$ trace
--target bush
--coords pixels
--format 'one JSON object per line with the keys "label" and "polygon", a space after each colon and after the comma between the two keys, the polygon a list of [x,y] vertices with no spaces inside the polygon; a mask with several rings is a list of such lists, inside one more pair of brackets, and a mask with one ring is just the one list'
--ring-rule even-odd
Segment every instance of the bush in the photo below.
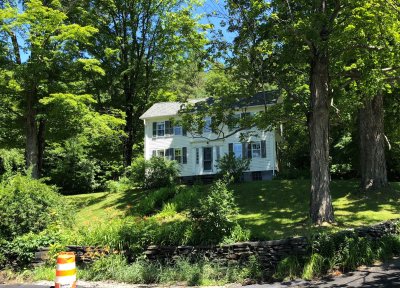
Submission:
{"label": "bush", "polygon": [[193,221],[195,237],[199,243],[205,244],[207,243],[211,244],[220,243],[225,236],[230,236],[232,231],[236,224],[233,220],[233,218],[237,213],[237,206],[234,200],[234,196],[232,191],[228,189],[227,183],[221,180],[217,180],[210,188],[210,193],[205,198],[201,199],[198,207],[194,207],[190,212],[189,217],[191,221]]}
{"label": "bush", "polygon": [[0,149],[0,175],[3,175],[3,178],[8,177],[12,175],[12,173],[21,172],[23,172],[25,168],[25,164],[24,155],[23,151],[22,151],[18,149]]}
{"label": "bush", "polygon": [[243,172],[249,169],[250,161],[252,160],[248,159],[244,159],[238,158],[232,153],[228,153],[230,154],[225,154],[223,157],[218,160],[217,159],[217,163],[216,167],[221,171],[219,172],[222,177],[233,177],[235,183],[242,182],[243,180]]}
{"label": "bush", "polygon": [[[54,243],[58,240],[59,231],[56,227],[52,227],[51,229],[43,231],[37,234],[32,232],[17,237],[10,241],[6,241],[0,242],[0,255],[4,255],[3,256],[5,260],[4,263],[20,266],[24,266],[30,264],[34,258],[36,250],[40,247],[47,247]],[[0,267],[1,265],[1,259],[0,261]]]}
{"label": "bush", "polygon": [[17,236],[31,232],[36,233],[45,229],[50,225],[54,223],[65,223],[71,219],[71,213],[65,202],[57,192],[55,187],[46,185],[42,181],[32,179],[28,176],[16,175],[2,182],[0,188],[0,237],[9,240]]}
{"label": "bush", "polygon": [[171,186],[175,182],[179,175],[179,167],[176,161],[167,160],[161,157],[153,157],[149,160],[146,160],[142,157],[138,157],[127,170],[127,174],[133,183],[137,185],[142,188],[148,189],[153,188],[158,188],[162,187]]}
{"label": "bush", "polygon": [[138,205],[138,212],[142,215],[148,215],[155,212],[157,210],[163,207],[163,203],[165,203],[175,195],[175,187],[169,187],[160,188],[158,189],[153,191],[149,191],[147,195],[142,199],[140,201]]}
{"label": "bush", "polygon": [[203,195],[202,190],[201,192],[200,186],[195,185],[190,187],[185,187],[176,191],[176,195],[174,197],[171,201],[172,203],[176,204],[176,208],[177,212],[184,211],[182,210],[190,209],[193,207],[197,207],[199,203],[199,201]]}
{"label": "bush", "polygon": [[54,144],[47,150],[45,162],[45,175],[50,178],[50,183],[55,184],[63,189],[60,191],[64,194],[74,194],[92,192],[101,186],[101,184],[96,177],[100,171],[100,167],[98,161],[87,155],[87,149],[76,139],[65,141],[64,145]]}

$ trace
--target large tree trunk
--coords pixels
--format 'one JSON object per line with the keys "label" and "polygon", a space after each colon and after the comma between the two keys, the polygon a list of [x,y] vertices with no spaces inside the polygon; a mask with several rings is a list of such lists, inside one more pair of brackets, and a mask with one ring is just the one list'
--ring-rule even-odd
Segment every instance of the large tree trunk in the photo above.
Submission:
{"label": "large tree trunk", "polygon": [[43,171],[43,161],[45,146],[45,132],[46,122],[44,119],[40,119],[42,120],[39,120],[38,134],[38,168],[39,176],[41,176]]}
{"label": "large tree trunk", "polygon": [[26,98],[27,102],[26,119],[26,165],[28,169],[31,169],[31,176],[35,179],[39,179],[39,169],[38,165],[39,159],[38,134],[38,131],[36,119],[36,109],[34,103],[34,99],[35,97],[33,92],[28,94]]}
{"label": "large tree trunk", "polygon": [[324,222],[334,223],[334,216],[332,203],[329,186],[330,182],[329,163],[329,82],[328,59],[327,53],[323,53],[315,51],[311,63],[310,87],[311,97],[311,113],[309,121],[311,168],[311,189],[310,212],[311,219],[314,224],[320,224]]}
{"label": "large tree trunk", "polygon": [[358,123],[359,129],[360,166],[361,180],[360,187],[362,191],[366,191],[378,189],[388,185],[386,165],[385,152],[384,127],[383,116],[384,118],[383,101],[383,97],[382,93],[378,93],[373,99],[368,99],[364,101],[364,107],[359,110],[359,119]]}
{"label": "large tree trunk", "polygon": [[126,137],[124,143],[124,166],[126,167],[131,165],[132,159],[133,136],[133,95],[130,83],[129,82],[129,76],[125,74],[124,79],[124,83],[125,105],[125,110],[126,116],[125,121],[126,121],[124,130],[126,134]]}

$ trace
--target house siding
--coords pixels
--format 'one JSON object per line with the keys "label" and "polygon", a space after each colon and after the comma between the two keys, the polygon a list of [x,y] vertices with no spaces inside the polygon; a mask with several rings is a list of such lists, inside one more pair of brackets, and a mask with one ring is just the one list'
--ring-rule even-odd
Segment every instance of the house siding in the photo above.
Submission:
{"label": "house siding", "polygon": [[[153,137],[153,122],[167,121],[174,117],[168,116],[163,117],[156,117],[143,120],[145,124],[144,155],[145,159],[151,159],[154,150],[163,150],[171,148],[180,148],[187,147],[187,164],[180,164],[180,173],[182,177],[201,175],[207,175],[214,174],[218,172],[216,168],[217,160],[217,147],[219,147],[220,158],[229,153],[229,143],[240,143],[240,132],[223,139],[213,141],[209,141],[204,138],[193,138],[188,132],[186,136],[180,135],[176,135],[157,137]],[[250,136],[248,140],[251,142],[265,141],[266,145],[266,158],[252,158],[248,172],[257,171],[272,171],[268,175],[273,174],[276,168],[275,131],[261,131],[257,129],[250,129],[258,135]],[[203,149],[206,147],[212,147],[212,171],[203,171]],[[199,163],[196,163],[196,149],[199,149]],[[213,138],[212,132],[202,135],[207,138]],[[249,112],[256,112],[262,109],[253,107]]]}

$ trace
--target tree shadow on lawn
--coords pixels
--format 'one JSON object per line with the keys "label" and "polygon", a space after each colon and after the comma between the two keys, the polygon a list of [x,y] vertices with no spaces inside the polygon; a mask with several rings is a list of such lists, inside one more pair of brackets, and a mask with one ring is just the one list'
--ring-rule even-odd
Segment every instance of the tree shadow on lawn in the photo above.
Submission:
{"label": "tree shadow on lawn", "polygon": [[103,201],[107,198],[108,194],[104,193],[103,194],[103,195],[95,197],[94,196],[93,194],[79,195],[79,197],[70,198],[70,200],[77,209],[81,209],[85,207],[95,205]]}
{"label": "tree shadow on lawn", "polygon": [[334,231],[343,228],[350,228],[374,223],[389,219],[400,217],[400,189],[391,189],[377,192],[367,198],[362,194],[358,193],[358,181],[333,181],[331,185],[331,191],[337,224],[320,227],[313,227],[310,222],[309,217],[310,182],[306,180],[298,180],[292,181],[284,180],[282,181],[264,181],[236,185],[235,190],[235,195],[240,208],[238,219],[239,223],[251,230],[252,238],[259,240],[266,240],[298,235],[310,235],[316,232],[325,231]]}
{"label": "tree shadow on lawn", "polygon": [[400,190],[395,186],[382,189],[377,191],[373,191],[366,194],[359,192],[358,186],[358,182],[353,182],[356,184],[352,187],[347,187],[344,185],[339,185],[342,183],[333,183],[333,192],[334,204],[336,212],[336,220],[341,227],[353,228],[357,226],[370,224],[381,221],[400,217]]}
{"label": "tree shadow on lawn", "polygon": [[116,209],[117,209],[125,213],[126,216],[131,215],[136,215],[134,212],[139,203],[149,192],[148,190],[134,189],[129,189],[121,193],[123,197],[118,197],[112,202],[104,205],[103,208],[106,208],[112,206]]}
{"label": "tree shadow on lawn", "polygon": [[[265,181],[255,182],[245,185],[242,184],[235,187],[235,194],[239,208],[239,212],[238,221],[246,228],[251,229],[252,238],[259,240],[264,240],[280,238],[295,235],[304,235],[309,225],[308,218],[309,181]],[[246,188],[245,192],[242,188]]]}

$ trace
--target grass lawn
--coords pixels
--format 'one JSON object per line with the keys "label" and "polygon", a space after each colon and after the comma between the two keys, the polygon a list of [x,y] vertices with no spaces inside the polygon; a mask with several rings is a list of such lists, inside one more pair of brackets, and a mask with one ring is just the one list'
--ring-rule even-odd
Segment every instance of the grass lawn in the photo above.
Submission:
{"label": "grass lawn", "polygon": [[[240,209],[237,219],[244,227],[250,229],[252,238],[259,239],[274,239],[297,235],[306,235],[315,229],[310,226],[308,218],[309,188],[309,180],[274,180],[272,181],[261,181],[239,184],[234,187],[236,199]],[[400,183],[391,183],[391,188],[371,193],[367,197],[358,193],[358,181],[333,181],[331,187],[332,196],[337,224],[317,229],[335,230],[369,224],[389,219],[400,218]],[[66,196],[77,205],[77,218],[79,225],[86,226],[102,223],[121,217],[134,210],[138,202],[146,193],[141,191],[129,191],[116,193],[98,193],[70,196]]]}

